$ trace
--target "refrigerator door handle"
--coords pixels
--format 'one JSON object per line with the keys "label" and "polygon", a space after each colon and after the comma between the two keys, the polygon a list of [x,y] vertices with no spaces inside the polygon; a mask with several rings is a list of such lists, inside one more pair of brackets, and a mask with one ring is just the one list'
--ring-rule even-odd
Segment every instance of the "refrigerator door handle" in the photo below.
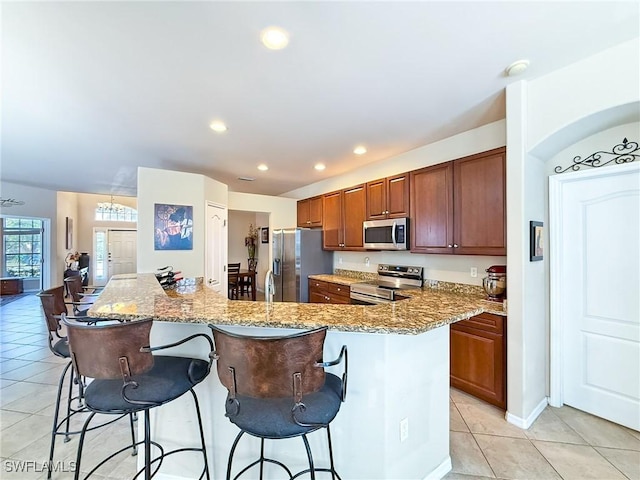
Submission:
{"label": "refrigerator door handle", "polygon": [[273,274],[276,276],[280,276],[281,272],[280,271],[280,259],[274,259],[273,264]]}

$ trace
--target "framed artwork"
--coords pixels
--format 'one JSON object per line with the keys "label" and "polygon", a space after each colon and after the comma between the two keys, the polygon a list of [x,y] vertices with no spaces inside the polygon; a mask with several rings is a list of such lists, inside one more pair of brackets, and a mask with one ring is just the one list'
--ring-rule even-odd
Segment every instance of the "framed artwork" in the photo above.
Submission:
{"label": "framed artwork", "polygon": [[543,222],[530,221],[530,261],[538,261],[543,260]]}
{"label": "framed artwork", "polygon": [[262,227],[261,230],[261,243],[269,243],[269,228],[267,227]]}
{"label": "framed artwork", "polygon": [[73,219],[69,217],[66,217],[66,249],[70,251],[73,247]]}
{"label": "framed artwork", "polygon": [[154,204],[154,225],[155,229],[154,238],[154,250],[193,250],[193,206],[165,204]]}

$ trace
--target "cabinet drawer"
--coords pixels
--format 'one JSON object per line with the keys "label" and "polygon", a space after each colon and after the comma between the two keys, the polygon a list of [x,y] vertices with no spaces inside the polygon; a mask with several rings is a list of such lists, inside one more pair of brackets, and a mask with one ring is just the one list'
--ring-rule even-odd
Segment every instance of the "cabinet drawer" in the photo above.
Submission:
{"label": "cabinet drawer", "polygon": [[347,298],[350,294],[350,288],[351,287],[340,284],[334,283],[329,283],[331,282],[327,283],[327,288],[328,292],[333,293],[331,294],[342,296],[347,296]]}
{"label": "cabinet drawer", "polygon": [[502,316],[488,313],[483,313],[473,317],[452,324],[452,328],[455,329],[472,328],[493,333],[499,335],[504,335],[504,322],[506,318]]}
{"label": "cabinet drawer", "polygon": [[309,288],[312,288],[322,290],[326,290],[327,288],[327,282],[311,279],[309,281]]}

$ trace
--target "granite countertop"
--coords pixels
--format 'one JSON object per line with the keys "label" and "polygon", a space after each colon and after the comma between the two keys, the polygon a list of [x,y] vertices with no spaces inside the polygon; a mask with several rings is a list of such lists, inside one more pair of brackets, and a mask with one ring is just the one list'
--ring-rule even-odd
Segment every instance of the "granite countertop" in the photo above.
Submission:
{"label": "granite countertop", "polygon": [[[368,306],[356,305],[308,304],[277,302],[258,302],[231,300],[204,286],[201,278],[181,280],[175,290],[163,290],[153,274],[114,275],[88,313],[93,317],[136,320],[150,317],[160,321],[188,323],[212,323],[222,325],[230,325],[308,329],[326,325],[331,329],[342,331],[368,333],[417,334],[476,315],[485,311],[505,315],[500,304],[496,307],[475,294],[453,293],[429,288],[404,290],[403,294],[410,299],[386,304]],[[329,275],[315,275],[311,278],[348,285],[363,279]]]}

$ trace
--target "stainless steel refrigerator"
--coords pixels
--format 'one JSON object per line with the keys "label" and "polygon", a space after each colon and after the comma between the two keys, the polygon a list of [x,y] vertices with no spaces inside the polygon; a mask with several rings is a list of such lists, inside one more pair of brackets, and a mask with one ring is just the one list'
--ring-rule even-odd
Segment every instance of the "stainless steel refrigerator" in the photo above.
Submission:
{"label": "stainless steel refrigerator", "polygon": [[322,250],[322,230],[317,230],[296,228],[276,230],[273,233],[273,263],[272,268],[275,291],[273,301],[308,303],[308,275],[333,273],[333,252]]}

